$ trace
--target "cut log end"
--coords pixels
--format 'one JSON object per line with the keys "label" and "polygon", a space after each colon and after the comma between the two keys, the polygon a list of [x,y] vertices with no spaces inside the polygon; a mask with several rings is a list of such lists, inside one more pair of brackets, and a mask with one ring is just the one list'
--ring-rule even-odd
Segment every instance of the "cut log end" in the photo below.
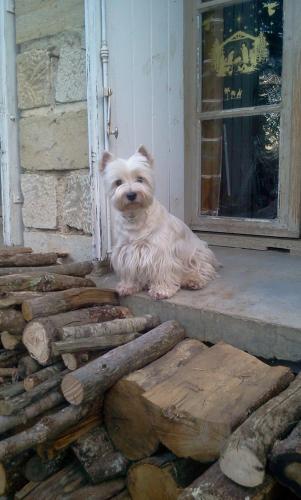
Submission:
{"label": "cut log end", "polygon": [[300,485],[301,488],[301,463],[299,462],[292,462],[285,467],[285,475],[288,479],[289,480],[294,482]]}
{"label": "cut log end", "polygon": [[1,462],[0,465],[0,495],[4,495],[6,491],[6,473],[5,468]]}
{"label": "cut log end", "polygon": [[227,448],[227,453],[224,455],[222,454],[219,462],[222,472],[229,478],[239,485],[247,487],[256,487],[263,483],[265,475],[265,464],[262,464],[257,456],[249,449],[251,448],[240,446],[238,442],[236,447]]}
{"label": "cut log end", "polygon": [[44,327],[42,322],[36,322],[34,321],[28,324],[23,334],[23,342],[32,357],[36,360],[43,365],[47,363],[51,354],[51,346]]}
{"label": "cut log end", "polygon": [[84,398],[84,391],[81,382],[76,379],[72,374],[67,374],[63,379],[61,386],[61,388],[65,398],[70,404],[79,405],[83,402]]}

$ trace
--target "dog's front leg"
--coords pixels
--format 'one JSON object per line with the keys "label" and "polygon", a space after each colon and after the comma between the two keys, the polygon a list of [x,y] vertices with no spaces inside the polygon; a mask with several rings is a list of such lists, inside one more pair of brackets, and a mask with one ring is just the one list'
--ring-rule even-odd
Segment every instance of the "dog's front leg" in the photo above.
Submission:
{"label": "dog's front leg", "polygon": [[142,286],[136,283],[130,281],[122,280],[117,284],[116,289],[117,293],[121,296],[128,296],[137,293],[142,290]]}
{"label": "dog's front leg", "polygon": [[153,299],[157,300],[166,299],[172,297],[179,290],[180,286],[178,286],[173,283],[166,282],[162,283],[163,282],[160,282],[156,283],[152,283],[149,289],[149,294]]}

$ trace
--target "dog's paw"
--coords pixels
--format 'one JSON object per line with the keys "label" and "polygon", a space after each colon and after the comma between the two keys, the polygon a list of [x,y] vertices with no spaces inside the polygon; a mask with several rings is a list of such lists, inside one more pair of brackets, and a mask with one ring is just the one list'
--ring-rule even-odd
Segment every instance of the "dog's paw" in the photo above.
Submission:
{"label": "dog's paw", "polygon": [[137,285],[130,283],[121,282],[117,284],[116,289],[117,292],[119,296],[128,296],[139,292],[140,291],[140,287]]}
{"label": "dog's paw", "polygon": [[193,290],[197,290],[201,289],[206,285],[207,281],[200,279],[187,279],[189,280],[185,280],[181,285],[182,288]]}
{"label": "dog's paw", "polygon": [[169,287],[171,288],[163,287],[151,287],[148,292],[151,297],[156,300],[160,300],[169,298],[173,296],[177,292],[179,288],[177,287]]}

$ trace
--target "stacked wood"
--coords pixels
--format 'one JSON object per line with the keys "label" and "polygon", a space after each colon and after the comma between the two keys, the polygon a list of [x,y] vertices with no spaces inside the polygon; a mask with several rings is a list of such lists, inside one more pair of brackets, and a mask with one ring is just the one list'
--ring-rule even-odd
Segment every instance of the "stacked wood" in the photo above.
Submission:
{"label": "stacked wood", "polygon": [[32,390],[34,387],[51,378],[59,373],[63,370],[63,363],[60,361],[56,363],[45,368],[28,375],[24,380],[24,388],[27,392],[28,391]]}
{"label": "stacked wood", "polygon": [[28,254],[32,253],[32,248],[28,247],[18,246],[11,246],[9,247],[4,247],[0,248],[0,256],[3,257],[9,257],[13,256],[17,254]]}
{"label": "stacked wood", "polygon": [[1,291],[0,294],[0,309],[6,309],[10,307],[15,306],[17,307],[22,305],[23,301],[27,299],[35,298],[39,297],[44,293],[42,292],[27,291],[13,292],[5,292]]}
{"label": "stacked wood", "polygon": [[20,335],[15,335],[8,333],[10,332],[3,331],[5,332],[1,332],[1,342],[3,346],[6,350],[23,350],[24,346],[22,342],[22,336]]}
{"label": "stacked wood", "polygon": [[84,498],[91,500],[107,500],[115,498],[115,494],[116,495],[121,492],[125,489],[125,481],[122,479],[117,479],[108,481],[98,485],[92,486],[86,486],[82,487],[70,494],[63,497],[67,500],[81,500]]}
{"label": "stacked wood", "polygon": [[[153,426],[161,442],[170,450],[179,457],[189,457],[204,462],[215,461],[219,456],[221,447],[234,429],[247,418],[250,412],[254,410],[270,398],[284,389],[294,377],[287,367],[270,367],[254,357],[229,345],[220,343],[193,357],[170,377],[143,394],[148,409],[152,416]],[[67,377],[73,376],[74,372]]]}
{"label": "stacked wood", "polygon": [[236,484],[223,475],[217,462],[185,489],[177,498],[180,500],[259,500],[285,499],[279,495],[279,486],[273,478],[269,476],[266,477],[264,482],[261,486],[254,488],[246,488]]}
{"label": "stacked wood", "polygon": [[[13,351],[7,352],[9,351],[5,351],[0,353],[0,367],[4,367],[9,366],[9,367],[16,366],[20,357],[20,353],[17,351]],[[0,390],[0,395],[1,393],[1,388]]]}
{"label": "stacked wood", "polygon": [[264,481],[267,456],[276,440],[282,436],[288,433],[293,425],[301,419],[301,374],[299,374],[286,390],[263,405],[259,408],[231,435],[226,444],[220,458],[220,467],[224,474],[231,479],[242,486],[253,487],[260,485]]}
{"label": "stacked wood", "polygon": [[129,470],[127,478],[127,486],[132,500],[167,500],[176,500],[183,489],[187,486],[199,475],[204,471],[204,465],[189,459],[184,459],[178,458],[169,452],[164,454],[150,457],[134,464]]}
{"label": "stacked wood", "polygon": [[103,427],[97,427],[81,437],[72,445],[72,449],[78,459],[87,473],[92,483],[96,484],[116,477],[125,475],[128,466],[128,462],[122,454],[114,449],[106,431]]}
{"label": "stacked wood", "polygon": [[100,337],[83,338],[79,338],[74,340],[52,342],[52,351],[54,355],[62,354],[66,353],[85,352],[99,350],[108,350],[125,344],[132,341],[141,335],[138,333],[130,333],[126,334],[114,335],[107,334]]}
{"label": "stacked wood", "polygon": [[54,358],[52,352],[52,342],[60,339],[60,330],[63,326],[70,325],[77,325],[87,323],[91,323],[102,322],[116,318],[124,318],[130,315],[129,309],[119,306],[95,306],[88,308],[58,314],[47,318],[42,318],[31,321],[25,328],[23,334],[23,342],[31,356],[43,365],[47,364]]}
{"label": "stacked wood", "polygon": [[24,470],[24,474],[28,481],[36,481],[34,482],[42,481],[46,479],[52,475],[60,470],[68,457],[66,449],[60,453],[58,453],[55,457],[51,459],[43,458],[38,455],[35,455],[29,459],[26,465]]}
{"label": "stacked wood", "polygon": [[159,439],[153,428],[151,415],[142,396],[144,392],[152,388],[174,374],[179,367],[183,366],[194,356],[200,353],[207,348],[204,344],[196,340],[190,339],[185,339],[177,344],[172,350],[152,363],[139,370],[131,373],[117,382],[106,394],[104,405],[105,415],[105,423],[111,439],[116,447],[130,460],[139,460],[155,453],[159,446]]}
{"label": "stacked wood", "polygon": [[40,296],[40,297],[24,300],[22,304],[22,310],[23,316],[26,321],[29,321],[37,317],[41,317],[48,316],[92,305],[113,304],[118,305],[118,298],[116,293],[110,290],[91,288],[86,288],[72,288],[67,290],[47,293]]}
{"label": "stacked wood", "polygon": [[97,357],[98,357],[103,353],[100,351],[86,351],[88,352],[66,353],[61,355],[62,359],[66,367],[67,368],[71,371],[73,371],[77,369],[96,358]]}
{"label": "stacked wood", "polygon": [[94,398],[96,394],[102,394],[123,376],[136,369],[138,369],[155,360],[173,348],[179,341],[183,340],[186,335],[184,329],[175,321],[168,321],[129,343],[116,348],[75,371],[66,375],[63,379],[61,388],[66,400],[72,404],[79,405]]}
{"label": "stacked wood", "polygon": [[14,274],[6,276],[0,276],[0,292],[2,291],[6,293],[14,291],[27,291],[27,290],[44,292],[64,290],[69,288],[86,287],[91,287],[95,286],[94,282],[90,279],[65,275],[51,273],[47,273],[31,272],[33,273],[21,274]]}
{"label": "stacked wood", "polygon": [[28,254],[24,253],[25,254],[17,254],[9,256],[0,256],[0,267],[19,266],[48,266],[57,263],[57,257],[58,257],[56,253],[32,253]]}
{"label": "stacked wood", "polygon": [[24,476],[23,471],[25,464],[28,460],[31,452],[27,451],[15,457],[11,460],[0,464],[0,496],[5,495],[9,496],[13,494],[17,489],[21,488],[25,485],[26,481],[25,474]]}
{"label": "stacked wood", "polygon": [[7,309],[3,310],[0,310],[0,331],[7,331],[13,334],[22,334],[25,326],[25,321],[21,312],[13,309]]}
{"label": "stacked wood", "polygon": [[272,473],[280,483],[287,487],[299,497],[301,497],[301,420],[285,440],[276,441],[271,452],[269,465]]}
{"label": "stacked wood", "polygon": [[24,379],[26,377],[35,373],[40,369],[40,365],[32,358],[30,356],[26,355],[21,357],[18,362],[18,373],[20,377]]}
{"label": "stacked wood", "polygon": [[[91,273],[93,269],[93,264],[89,261],[85,261],[83,262],[78,262],[67,264],[63,264],[47,266],[39,266],[38,271],[42,273],[51,273],[69,275],[83,277]],[[31,272],[37,272],[37,266],[27,266],[25,267],[10,267],[0,268],[0,276],[3,276],[11,274],[19,274]]]}

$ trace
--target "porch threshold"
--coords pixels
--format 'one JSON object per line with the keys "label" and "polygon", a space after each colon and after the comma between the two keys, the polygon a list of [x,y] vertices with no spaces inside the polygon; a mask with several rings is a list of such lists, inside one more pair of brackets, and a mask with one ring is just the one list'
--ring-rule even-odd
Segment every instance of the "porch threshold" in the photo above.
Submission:
{"label": "porch threshold", "polygon": [[[247,250],[234,248],[214,247],[214,251],[223,266],[217,279],[208,285],[204,290],[196,291],[182,290],[169,300],[154,301],[144,292],[122,299],[122,304],[130,307],[136,315],[147,313],[158,314],[162,321],[176,318],[186,328],[188,336],[204,341],[215,343],[222,340],[255,355],[269,359],[274,358],[296,362],[301,360],[301,257],[270,251]],[[116,277],[112,274],[99,277],[92,277],[98,286],[114,288],[116,284]]]}

